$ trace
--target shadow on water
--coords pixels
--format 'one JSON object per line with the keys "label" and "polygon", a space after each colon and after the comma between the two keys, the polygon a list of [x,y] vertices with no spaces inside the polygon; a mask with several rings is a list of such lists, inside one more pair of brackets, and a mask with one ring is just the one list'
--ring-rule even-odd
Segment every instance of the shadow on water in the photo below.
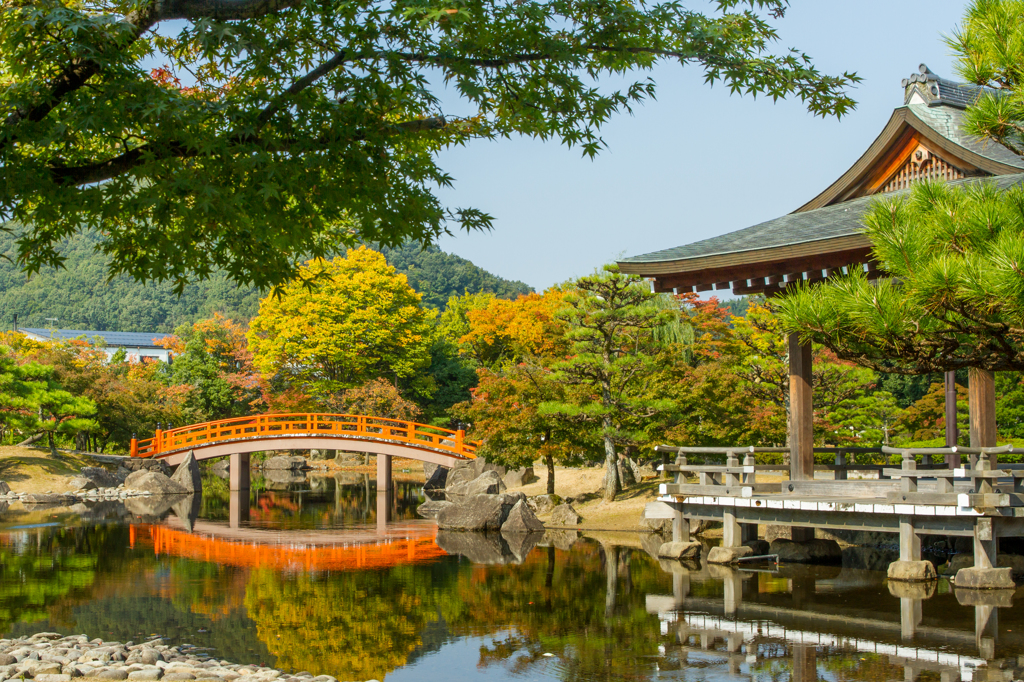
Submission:
{"label": "shadow on water", "polygon": [[943,581],[927,587],[889,584],[878,569],[885,555],[847,550],[842,566],[818,568],[794,565],[736,569],[656,559],[660,537],[640,534],[585,537],[571,530],[522,535],[439,533],[432,521],[415,518],[415,508],[424,499],[416,484],[399,484],[389,502],[392,519],[380,533],[378,497],[373,479],[360,474],[255,486],[243,499],[207,478],[203,496],[179,500],[164,510],[83,509],[80,521],[0,531],[0,628],[8,637],[48,630],[126,641],[162,635],[171,642],[209,647],[213,657],[360,680],[545,679],[573,680],[749,679],[768,680],[1009,680],[1022,677],[1017,654],[1024,651],[1024,620],[1012,594],[962,594]]}

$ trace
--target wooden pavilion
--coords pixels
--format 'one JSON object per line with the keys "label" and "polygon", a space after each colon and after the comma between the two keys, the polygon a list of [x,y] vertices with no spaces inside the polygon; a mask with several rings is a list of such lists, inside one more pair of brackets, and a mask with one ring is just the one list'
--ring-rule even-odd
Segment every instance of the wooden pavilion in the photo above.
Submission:
{"label": "wooden pavilion", "polygon": [[[997,144],[970,136],[963,131],[964,111],[983,92],[980,87],[949,82],[920,65],[919,72],[904,80],[904,105],[895,109],[881,133],[850,169],[818,195],[788,215],[713,238],[620,260],[620,271],[650,278],[656,292],[702,292],[730,289],[734,294],[777,296],[793,283],[820,281],[856,267],[884,276],[872,259],[869,240],[862,234],[862,218],[877,195],[903,192],[918,180],[939,179],[953,183],[994,182],[1003,189],[1024,181],[1024,160]],[[791,334],[789,341],[791,411],[791,480],[813,478],[813,423],[810,346]],[[971,447],[995,446],[994,382],[991,372],[970,371]],[[955,387],[947,375],[947,416],[952,406],[954,418],[946,426],[955,432]]]}

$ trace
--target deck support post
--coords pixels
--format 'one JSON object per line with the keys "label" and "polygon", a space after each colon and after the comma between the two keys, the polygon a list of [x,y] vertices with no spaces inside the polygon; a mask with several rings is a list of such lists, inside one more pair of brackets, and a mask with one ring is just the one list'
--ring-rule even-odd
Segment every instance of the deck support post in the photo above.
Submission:
{"label": "deck support post", "polygon": [[729,567],[716,567],[715,573],[722,572],[723,582],[723,590],[724,612],[727,615],[734,615],[738,610],[742,602],[743,596],[742,592],[743,588],[743,582],[742,575],[739,571]]}
{"label": "deck support post", "polygon": [[923,618],[923,612],[922,608],[923,600],[905,597],[901,597],[901,637],[905,640],[911,640],[915,636],[917,627],[919,626]]}
{"label": "deck support post", "polygon": [[816,659],[816,650],[813,645],[801,644],[792,646],[793,666],[792,682],[816,682],[817,678]]}
{"label": "deck support post", "polygon": [[[957,405],[956,371],[945,372],[945,444],[947,448],[953,447],[958,444]],[[960,456],[956,454],[949,454],[944,457],[948,468],[956,468],[960,466]]]}
{"label": "deck support post", "polygon": [[246,491],[247,494],[250,487],[250,453],[236,453],[229,456],[229,490],[234,491]]}
{"label": "deck support post", "polygon": [[723,507],[723,538],[722,547],[728,548],[739,547],[743,544],[741,529],[741,524],[739,524],[733,508],[729,507]]}
{"label": "deck support post", "polygon": [[683,515],[681,511],[675,510],[673,514],[672,525],[672,542],[691,542],[689,521]]}
{"label": "deck support post", "polygon": [[[997,446],[996,437],[994,372],[971,367],[969,373],[970,446],[974,448],[981,447],[993,447]],[[994,469],[996,463],[996,455],[989,455],[990,460]]]}
{"label": "deck support post", "polygon": [[994,526],[995,522],[992,517],[981,517],[976,520],[973,538],[974,568],[990,569],[998,566],[997,547],[997,540]]}
{"label": "deck support post", "polygon": [[901,516],[899,523],[900,534],[899,543],[900,561],[921,561],[921,541],[920,536],[916,533],[911,516]]}
{"label": "deck support post", "polygon": [[385,492],[390,492],[392,485],[392,459],[390,455],[377,454],[377,477],[376,484],[378,493]]}

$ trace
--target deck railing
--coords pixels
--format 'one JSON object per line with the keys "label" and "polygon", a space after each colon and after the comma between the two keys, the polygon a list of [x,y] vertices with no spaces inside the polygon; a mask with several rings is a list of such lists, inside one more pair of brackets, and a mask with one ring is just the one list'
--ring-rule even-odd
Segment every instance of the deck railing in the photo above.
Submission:
{"label": "deck railing", "polygon": [[251,439],[333,436],[398,443],[418,448],[440,451],[464,458],[475,458],[477,443],[465,441],[465,431],[446,429],[405,420],[359,415],[312,413],[288,413],[259,415],[208,422],[166,430],[157,430],[153,439],[132,440],[131,453],[132,457],[159,457],[217,443]]}

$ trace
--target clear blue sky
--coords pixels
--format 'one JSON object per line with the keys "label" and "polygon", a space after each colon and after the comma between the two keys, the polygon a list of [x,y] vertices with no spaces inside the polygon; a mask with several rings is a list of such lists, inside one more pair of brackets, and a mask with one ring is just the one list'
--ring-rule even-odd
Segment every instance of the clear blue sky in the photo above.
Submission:
{"label": "clear blue sky", "polygon": [[954,79],[951,56],[941,38],[960,22],[966,3],[962,0],[794,0],[784,19],[775,22],[780,34],[779,51],[795,46],[811,55],[822,72],[857,71],[865,80],[853,93],[859,107],[840,121],[811,117],[797,101],[780,102],[729,95],[725,88],[704,86],[700,69],[666,65],[652,74],[658,83],[658,99],[608,124],[602,133],[608,147],[595,161],[583,159],[577,149],[526,139],[477,144],[444,152],[440,165],[457,179],[454,188],[441,194],[451,206],[475,206],[496,216],[494,231],[443,238],[438,245],[503,277],[522,280],[539,290],[590,271],[619,257],[664,249],[725,233],[789,213],[820,192],[852,165],[883,128],[894,108],[904,103],[900,81],[925,63],[937,74]]}

